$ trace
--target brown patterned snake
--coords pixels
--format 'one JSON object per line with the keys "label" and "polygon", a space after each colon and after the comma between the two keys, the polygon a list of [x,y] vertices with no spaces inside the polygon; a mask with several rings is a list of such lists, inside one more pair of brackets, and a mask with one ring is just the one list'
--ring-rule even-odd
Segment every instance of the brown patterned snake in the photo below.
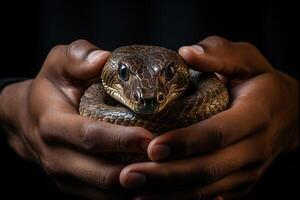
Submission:
{"label": "brown patterned snake", "polygon": [[227,90],[223,83],[213,74],[202,74],[188,68],[182,59],[176,52],[162,47],[138,45],[119,47],[113,52],[104,67],[101,76],[101,82],[95,83],[87,89],[81,99],[79,107],[80,114],[100,120],[112,123],[129,126],[140,126],[145,128],[157,135],[169,130],[190,125],[210,117],[215,114],[224,110],[229,106],[229,98]]}

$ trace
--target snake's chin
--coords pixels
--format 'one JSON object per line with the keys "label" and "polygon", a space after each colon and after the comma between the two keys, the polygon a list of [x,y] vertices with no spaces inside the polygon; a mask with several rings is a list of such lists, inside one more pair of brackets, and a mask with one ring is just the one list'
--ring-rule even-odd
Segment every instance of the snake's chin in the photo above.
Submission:
{"label": "snake's chin", "polygon": [[164,108],[157,107],[155,108],[147,108],[141,107],[143,108],[139,108],[131,109],[131,110],[136,113],[142,115],[154,115],[160,113]]}
{"label": "snake's chin", "polygon": [[129,109],[136,113],[140,115],[154,115],[159,113],[165,106],[163,105],[157,104],[159,105],[145,106],[141,105],[135,102],[131,103],[129,103],[129,106],[127,106]]}
{"label": "snake's chin", "polygon": [[[130,110],[140,115],[155,115],[160,113],[161,112],[171,103],[170,99],[166,101],[159,104],[157,104],[153,106],[143,106],[135,102],[130,103],[129,106],[127,106]],[[174,96],[177,97],[178,95]],[[172,100],[174,100],[173,98]]]}
{"label": "snake's chin", "polygon": [[159,111],[146,110],[140,109],[138,110],[131,110],[134,112],[141,115],[153,115],[159,113]]}

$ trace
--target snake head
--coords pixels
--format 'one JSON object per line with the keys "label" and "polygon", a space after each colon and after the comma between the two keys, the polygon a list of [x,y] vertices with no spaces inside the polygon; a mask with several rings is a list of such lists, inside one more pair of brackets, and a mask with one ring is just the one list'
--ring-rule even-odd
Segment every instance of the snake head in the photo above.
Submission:
{"label": "snake head", "polygon": [[161,111],[174,100],[180,97],[185,91],[189,83],[189,72],[188,68],[180,56],[176,52],[162,47],[138,45],[121,47],[112,52],[111,56],[108,60],[103,69],[101,76],[102,83],[107,93],[112,97],[138,114],[155,114]]}

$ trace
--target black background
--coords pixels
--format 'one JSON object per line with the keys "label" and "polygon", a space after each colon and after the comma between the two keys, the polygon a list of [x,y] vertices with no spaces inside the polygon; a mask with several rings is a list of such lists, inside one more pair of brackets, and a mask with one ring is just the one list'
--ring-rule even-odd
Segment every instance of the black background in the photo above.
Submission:
{"label": "black background", "polygon": [[[195,43],[210,35],[219,35],[233,41],[247,41],[255,44],[268,59],[273,66],[298,78],[298,54],[296,40],[296,31],[297,27],[296,18],[297,11],[293,11],[293,6],[287,1],[275,3],[271,1],[240,1],[229,4],[228,1],[160,1],[156,0],[150,1],[112,1],[29,1],[14,1],[2,3],[0,10],[1,34],[1,50],[0,77],[34,77],[38,72],[49,50],[56,44],[65,44],[80,38],[86,39],[104,49],[111,50],[119,46],[133,44],[150,44],[164,46],[176,50],[181,46]],[[10,198],[0,198],[5,199],[13,199],[21,196],[42,199],[52,199],[57,197],[58,193],[48,177],[36,166],[24,162],[11,152],[7,150],[0,150],[0,195],[10,195]],[[274,198],[288,199],[297,194],[299,175],[299,166],[295,155],[278,158],[249,198],[269,199]],[[5,142],[1,140],[1,146]]]}

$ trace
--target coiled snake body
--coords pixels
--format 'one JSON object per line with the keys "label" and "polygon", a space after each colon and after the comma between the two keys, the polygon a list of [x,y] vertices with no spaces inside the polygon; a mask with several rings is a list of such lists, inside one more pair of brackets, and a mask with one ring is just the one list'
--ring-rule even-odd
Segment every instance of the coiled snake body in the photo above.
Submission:
{"label": "coiled snake body", "polygon": [[226,109],[229,103],[229,96],[225,86],[215,74],[202,74],[194,70],[189,69],[182,59],[176,52],[162,47],[138,45],[119,47],[114,51],[102,70],[101,81],[90,86],[85,92],[81,99],[79,107],[79,111],[81,115],[112,123],[129,126],[140,126],[149,130],[155,134],[159,134],[177,128],[186,126],[198,122]]}

